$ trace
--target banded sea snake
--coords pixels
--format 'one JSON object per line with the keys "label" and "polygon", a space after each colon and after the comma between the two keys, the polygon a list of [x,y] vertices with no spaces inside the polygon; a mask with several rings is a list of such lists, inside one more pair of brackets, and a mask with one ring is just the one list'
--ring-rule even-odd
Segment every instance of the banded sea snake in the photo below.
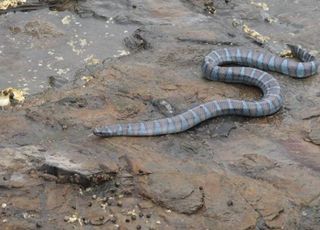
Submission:
{"label": "banded sea snake", "polygon": [[[311,55],[305,50],[296,46],[288,45],[294,55],[301,60],[301,62],[279,57],[272,54],[251,49],[233,48],[226,48],[213,51],[205,57],[202,66],[203,76],[210,80],[234,83],[239,83],[256,86],[261,89],[263,96],[260,100],[256,101],[238,100],[233,99],[217,100],[208,102],[195,107],[175,116],[151,121],[122,124],[113,124],[102,127],[96,128],[92,131],[95,135],[103,137],[118,136],[151,136],[175,133],[181,132],[191,128],[205,120],[218,116],[227,115],[236,115],[256,117],[271,115],[279,111],[283,104],[283,99],[280,86],[277,80],[265,71],[271,71],[301,79],[316,74],[318,70],[319,63],[316,62],[315,57]],[[229,65],[233,64],[237,65],[233,67]]]}

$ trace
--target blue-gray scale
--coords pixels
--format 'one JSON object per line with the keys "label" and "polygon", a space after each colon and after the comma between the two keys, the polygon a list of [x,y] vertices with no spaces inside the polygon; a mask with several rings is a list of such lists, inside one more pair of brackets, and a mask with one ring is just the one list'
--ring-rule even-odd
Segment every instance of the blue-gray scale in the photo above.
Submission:
{"label": "blue-gray scale", "polygon": [[[317,73],[319,64],[315,61],[315,57],[311,55],[305,50],[296,46],[288,45],[294,55],[303,62],[299,62],[289,59],[283,58],[267,53],[250,49],[234,48],[227,48],[213,51],[206,56],[202,65],[203,76],[210,80],[234,83],[242,83],[259,87],[263,93],[263,97],[257,101],[252,101],[228,99],[211,101],[192,108],[185,112],[173,117],[160,119],[151,121],[122,124],[113,124],[102,127],[96,128],[92,131],[95,135],[103,137],[118,136],[151,136],[182,132],[195,126],[203,121],[217,116],[228,115],[238,115],[256,117],[271,115],[278,111],[283,106],[283,98],[281,93],[281,89],[277,80],[268,73],[263,71],[274,71],[296,78],[304,78],[313,75]],[[244,67],[224,67],[231,64],[236,64]]]}

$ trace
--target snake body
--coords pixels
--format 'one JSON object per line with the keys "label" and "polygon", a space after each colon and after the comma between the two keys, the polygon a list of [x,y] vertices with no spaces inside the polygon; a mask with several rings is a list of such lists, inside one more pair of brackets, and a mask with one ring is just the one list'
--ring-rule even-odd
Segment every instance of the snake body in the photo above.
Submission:
{"label": "snake body", "polygon": [[[301,62],[279,57],[272,54],[258,51],[252,49],[232,48],[226,48],[212,51],[204,59],[202,66],[203,76],[210,80],[251,85],[258,87],[262,90],[263,96],[260,100],[256,101],[236,100],[232,99],[218,100],[208,102],[195,107],[175,116],[151,121],[122,124],[114,124],[96,128],[93,131],[95,135],[104,137],[117,136],[152,136],[182,132],[200,123],[205,120],[218,116],[227,115],[237,115],[255,117],[270,115],[275,113],[282,107],[283,99],[280,86],[276,79],[271,76],[267,71],[278,72],[296,78],[304,78],[318,73],[318,64],[313,56],[303,49],[292,45],[288,45],[294,55],[301,60]],[[230,64],[235,64],[235,66],[230,66]]]}

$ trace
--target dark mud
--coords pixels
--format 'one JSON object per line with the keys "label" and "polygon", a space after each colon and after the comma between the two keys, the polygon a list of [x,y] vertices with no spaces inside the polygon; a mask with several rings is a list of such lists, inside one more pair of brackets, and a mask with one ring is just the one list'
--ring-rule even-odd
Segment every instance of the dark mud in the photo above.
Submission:
{"label": "dark mud", "polygon": [[[173,115],[193,106],[213,99],[230,98],[257,98],[261,95],[257,89],[245,86],[206,81],[201,76],[200,65],[203,58],[212,49],[234,46],[262,49],[275,53],[282,51],[286,43],[301,44],[318,57],[320,31],[315,29],[320,22],[319,4],[317,0],[294,1],[264,1],[268,5],[254,4],[250,1],[143,1],[94,1],[80,2],[70,11],[59,12],[43,10],[1,16],[0,40],[7,44],[0,49],[1,71],[1,86],[28,87],[31,94],[22,105],[1,109],[0,130],[0,201],[2,205],[0,219],[3,229],[261,229],[318,229],[320,200],[320,151],[319,140],[320,98],[319,75],[303,80],[295,80],[274,73],[284,90],[285,104],[281,111],[274,115],[264,118],[220,117],[206,122],[184,133],[157,137],[122,137],[103,139],[92,136],[91,131],[94,126],[119,122],[147,120]],[[246,25],[271,39],[261,44],[242,31],[242,25]],[[104,27],[112,16],[114,39],[102,38],[108,30]],[[78,56],[74,50],[81,49],[80,37],[92,42]],[[50,63],[57,69],[71,69],[60,74],[45,67]],[[124,56],[116,57],[118,48],[127,51]],[[44,83],[53,74],[51,89]],[[83,33],[74,41],[74,47],[68,44],[78,33]],[[71,18],[70,25],[60,22],[67,16]],[[84,59],[93,54],[93,63],[86,63]],[[20,73],[27,80],[18,81]],[[51,48],[55,50],[53,55],[48,54]],[[39,65],[39,60],[43,60],[43,69]],[[12,83],[7,82],[12,73]],[[61,56],[63,60],[55,60]]]}

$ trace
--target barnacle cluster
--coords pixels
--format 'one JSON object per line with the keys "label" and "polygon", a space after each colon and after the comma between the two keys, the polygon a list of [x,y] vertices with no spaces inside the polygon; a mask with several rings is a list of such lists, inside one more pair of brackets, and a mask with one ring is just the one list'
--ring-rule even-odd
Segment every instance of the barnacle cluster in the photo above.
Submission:
{"label": "barnacle cluster", "polygon": [[7,10],[5,9],[15,7],[26,2],[26,0],[0,0],[0,10]]}
{"label": "barnacle cluster", "polygon": [[4,107],[5,106],[12,104],[24,103],[25,97],[26,92],[22,90],[10,87],[0,91],[0,106]]}

